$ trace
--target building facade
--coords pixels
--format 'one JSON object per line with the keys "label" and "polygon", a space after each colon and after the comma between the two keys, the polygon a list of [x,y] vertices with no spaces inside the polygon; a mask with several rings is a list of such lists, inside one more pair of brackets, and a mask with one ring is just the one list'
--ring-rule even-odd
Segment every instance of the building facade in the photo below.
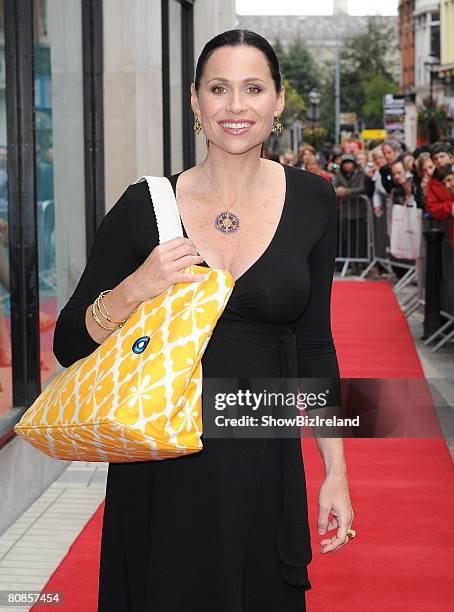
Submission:
{"label": "building facade", "polygon": [[415,53],[414,30],[414,21],[413,17],[414,7],[414,0],[401,0],[399,4],[399,32],[401,56],[400,84],[402,93],[408,94],[413,93],[415,84]]}
{"label": "building facade", "polygon": [[0,0],[0,288],[1,296],[0,331],[0,534],[66,468],[66,462],[49,458],[15,436],[12,429],[27,408],[60,368],[52,352],[54,326],[58,313],[73,292],[82,273],[99,223],[129,184],[144,174],[171,174],[192,166],[205,152],[205,139],[195,137],[189,90],[197,57],[206,42],[218,33],[235,27],[235,0],[67,0]]}
{"label": "building facade", "polygon": [[441,0],[440,5],[441,37],[441,51],[439,75],[443,85],[443,102],[447,105],[449,121],[447,132],[447,136],[454,139],[454,0]]}
{"label": "building facade", "polygon": [[415,85],[416,101],[420,104],[424,98],[434,97],[436,93],[440,93],[440,84],[436,78],[440,61],[440,2],[437,0],[416,0],[414,8],[415,50]]}

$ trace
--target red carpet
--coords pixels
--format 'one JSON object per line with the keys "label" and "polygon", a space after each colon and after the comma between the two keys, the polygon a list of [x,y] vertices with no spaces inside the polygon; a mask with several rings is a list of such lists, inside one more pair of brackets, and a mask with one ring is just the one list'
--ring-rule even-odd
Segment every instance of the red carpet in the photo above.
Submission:
{"label": "red carpet", "polygon": [[[452,567],[454,548],[450,520],[454,507],[453,465],[444,439],[345,439],[344,443],[357,538],[339,550],[321,556],[318,542],[326,537],[317,535],[318,492],[323,476],[323,466],[315,440],[304,438],[303,447],[307,475],[313,558],[308,570],[313,588],[307,594],[307,612],[446,612],[453,609],[454,591],[454,574]],[[399,308],[390,285],[383,282],[338,281],[333,286],[333,331],[343,377],[423,378],[423,372],[406,321]],[[44,590],[64,592],[64,612],[96,612],[98,568],[102,504],[73,545]]]}

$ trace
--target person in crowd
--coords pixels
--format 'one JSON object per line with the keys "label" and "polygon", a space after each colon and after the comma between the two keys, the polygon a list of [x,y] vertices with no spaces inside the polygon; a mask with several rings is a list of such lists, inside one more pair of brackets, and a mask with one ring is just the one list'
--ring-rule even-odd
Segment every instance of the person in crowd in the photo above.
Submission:
{"label": "person in crowd", "polygon": [[423,152],[416,158],[415,167],[416,171],[415,180],[415,199],[421,207],[425,209],[426,203],[427,190],[429,181],[433,174],[435,167],[429,152]]}
{"label": "person in crowd", "polygon": [[391,201],[392,205],[396,204],[403,205],[416,203],[419,208],[423,207],[415,200],[415,183],[413,173],[406,170],[403,160],[396,160],[391,166],[392,175],[395,186],[391,191]]}
{"label": "person in crowd", "polygon": [[351,137],[344,140],[342,144],[342,149],[343,153],[345,153],[354,155],[355,153],[363,148],[363,144],[359,138],[358,139],[358,134],[354,133]]}
{"label": "person in crowd", "polygon": [[374,164],[372,178],[373,186],[372,201],[374,214],[379,217],[385,212],[386,212],[389,206],[389,194],[383,185],[382,179],[382,175],[380,171],[387,163],[381,146],[376,146],[371,152],[373,163]]}
{"label": "person in crowd", "polygon": [[312,155],[305,155],[305,170],[319,175],[323,177],[333,183],[333,180],[330,174],[322,169],[319,161],[316,156]]}
{"label": "person in crowd", "polygon": [[362,150],[359,150],[354,153],[354,157],[357,164],[357,165],[365,170],[368,162],[368,157],[366,151]]}
{"label": "person in crowd", "polygon": [[326,167],[327,171],[333,179],[340,166],[340,162],[342,155],[342,150],[338,147],[334,147],[328,159]]}
{"label": "person in crowd", "polygon": [[382,149],[386,162],[384,166],[379,169],[382,177],[382,185],[389,194],[391,192],[392,188],[396,186],[393,182],[391,168],[391,164],[401,158],[402,154],[402,150],[400,144],[396,140],[388,139],[383,142]]}
{"label": "person in crowd", "polygon": [[[365,195],[365,179],[364,170],[358,166],[353,155],[349,154],[343,154],[340,161],[340,166],[334,177],[334,187],[339,200],[341,248],[343,257],[352,258],[367,258],[367,201],[357,196]],[[352,267],[355,273],[360,273],[362,266],[354,262]]]}
{"label": "person in crowd", "polygon": [[415,168],[415,158],[413,154],[409,152],[405,152],[402,157],[403,164],[406,171],[410,172],[414,172]]}
{"label": "person in crowd", "polygon": [[282,159],[281,164],[286,165],[296,166],[296,162],[297,162],[295,153],[290,149],[287,149],[282,155]]}
{"label": "person in crowd", "polygon": [[[422,204],[418,202],[415,196],[416,190],[416,186],[413,173],[406,170],[403,159],[394,162],[391,167],[393,179],[395,186],[391,192],[391,199],[392,205],[412,205],[416,204],[418,208],[423,208]],[[402,278],[407,271],[407,268],[395,265],[392,268],[398,279]],[[408,260],[411,264],[414,263],[418,270],[420,265],[420,259],[415,260]],[[399,261],[391,255],[391,260]],[[422,272],[419,270],[418,275]]]}
{"label": "person in crowd", "polygon": [[330,142],[325,142],[319,152],[319,156],[320,166],[325,170],[331,153],[333,148],[333,144]]}
{"label": "person in crowd", "polygon": [[454,218],[454,165],[453,164],[442,167],[438,172],[438,177],[447,191],[450,193],[451,201],[451,218]]}
{"label": "person in crowd", "polygon": [[298,159],[295,165],[300,168],[305,169],[304,163],[304,159],[305,155],[316,155],[316,151],[315,147],[308,143],[302,142],[298,145]]}
{"label": "person in crowd", "polygon": [[428,183],[426,201],[426,211],[430,214],[432,218],[441,221],[451,218],[453,204],[452,195],[440,179],[442,173],[444,168],[452,166],[454,158],[452,149],[448,142],[437,142],[432,146],[431,153],[432,160],[435,166],[435,170]]}

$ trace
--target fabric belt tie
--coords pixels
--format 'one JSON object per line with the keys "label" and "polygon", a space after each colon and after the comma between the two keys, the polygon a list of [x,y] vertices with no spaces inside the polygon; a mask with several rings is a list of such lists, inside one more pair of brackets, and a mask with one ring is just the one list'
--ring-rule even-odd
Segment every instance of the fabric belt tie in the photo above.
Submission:
{"label": "fabric belt tie", "polygon": [[[282,576],[286,582],[302,590],[307,590],[311,588],[311,584],[308,578],[307,565],[312,560],[312,551],[310,543],[310,535],[308,527],[307,502],[305,491],[305,480],[303,474],[299,486],[297,475],[304,470],[301,452],[301,438],[281,438],[282,468],[282,503],[281,512],[278,524],[276,544],[281,563]],[[297,393],[298,365],[297,338],[293,331],[288,330],[278,336],[280,344],[281,370],[281,376],[288,380],[286,384],[286,392]]]}

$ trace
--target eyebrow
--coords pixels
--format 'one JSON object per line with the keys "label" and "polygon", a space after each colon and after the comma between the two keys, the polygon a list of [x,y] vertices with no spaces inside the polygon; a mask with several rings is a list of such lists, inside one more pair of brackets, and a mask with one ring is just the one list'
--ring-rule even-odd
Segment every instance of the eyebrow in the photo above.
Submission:
{"label": "eyebrow", "polygon": [[[243,79],[243,82],[256,81],[260,81],[264,83],[266,83],[266,81],[257,77],[249,77],[245,79]],[[208,81],[206,82],[208,83],[214,80],[218,80],[224,82],[229,82],[229,79],[227,79],[223,77],[214,77]]]}

